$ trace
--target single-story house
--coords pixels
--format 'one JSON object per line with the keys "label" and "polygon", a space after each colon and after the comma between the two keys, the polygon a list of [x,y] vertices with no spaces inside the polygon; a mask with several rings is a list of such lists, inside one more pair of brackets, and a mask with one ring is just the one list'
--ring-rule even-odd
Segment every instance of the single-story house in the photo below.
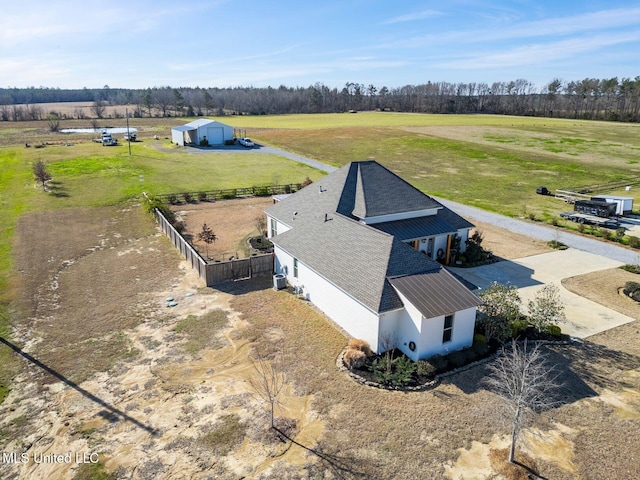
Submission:
{"label": "single-story house", "polygon": [[171,131],[172,133],[172,143],[182,146],[189,145],[200,145],[201,140],[206,139],[210,145],[224,145],[226,141],[234,139],[234,131],[233,127],[214,120],[204,119],[199,119],[181,126],[173,127]]}
{"label": "single-story house", "polygon": [[414,360],[463,348],[472,345],[477,307],[481,302],[478,297],[465,286],[442,265],[449,256],[454,237],[461,237],[460,247],[463,252],[472,224],[405,181],[375,161],[363,161],[350,163],[320,180],[281,200],[266,209],[269,237],[274,244],[275,272],[286,276],[288,282],[353,337],[366,340],[377,353],[396,346]]}

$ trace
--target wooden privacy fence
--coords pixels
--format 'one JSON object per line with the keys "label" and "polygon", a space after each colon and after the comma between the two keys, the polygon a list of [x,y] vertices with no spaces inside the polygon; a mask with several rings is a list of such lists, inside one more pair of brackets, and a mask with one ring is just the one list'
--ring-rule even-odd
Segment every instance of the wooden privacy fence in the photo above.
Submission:
{"label": "wooden privacy fence", "polygon": [[256,255],[243,259],[237,259],[221,262],[208,263],[184,238],[171,224],[158,209],[154,209],[154,214],[163,231],[190,264],[198,273],[200,278],[204,280],[208,287],[222,282],[262,276],[271,276],[273,272],[273,254]]}

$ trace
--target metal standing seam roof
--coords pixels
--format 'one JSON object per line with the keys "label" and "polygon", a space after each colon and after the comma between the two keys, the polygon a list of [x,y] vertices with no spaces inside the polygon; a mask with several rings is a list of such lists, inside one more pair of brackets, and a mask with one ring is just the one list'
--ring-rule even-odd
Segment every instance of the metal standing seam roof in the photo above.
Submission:
{"label": "metal standing seam roof", "polygon": [[425,318],[432,318],[453,313],[462,310],[475,307],[481,304],[481,299],[464,287],[460,288],[462,284],[443,268],[437,271],[398,277],[388,279],[392,286],[420,311]]}
{"label": "metal standing seam roof", "polygon": [[191,126],[188,125],[188,124],[180,126],[172,127],[172,130],[179,131],[183,131],[181,132],[188,131],[197,130],[197,127]]}

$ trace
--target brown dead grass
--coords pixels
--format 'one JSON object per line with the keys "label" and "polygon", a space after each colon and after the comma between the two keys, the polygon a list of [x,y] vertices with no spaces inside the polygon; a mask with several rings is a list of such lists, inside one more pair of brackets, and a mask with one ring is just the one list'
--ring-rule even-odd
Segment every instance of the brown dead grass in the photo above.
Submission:
{"label": "brown dead grass", "polygon": [[[143,321],[148,310],[148,295],[156,289],[166,287],[171,275],[159,276],[158,272],[174,272],[180,259],[177,253],[166,248],[168,240],[157,233],[153,221],[136,206],[31,213],[21,217],[18,223],[16,239],[16,268],[19,273],[22,294],[17,304],[18,312],[15,323],[21,326],[19,331],[39,340],[36,350],[39,359],[58,372],[76,382],[83,380],[93,372],[106,370],[119,359],[135,354],[122,331]],[[29,351],[27,337],[23,337]]]}
{"label": "brown dead grass", "polygon": [[524,453],[519,453],[516,457],[516,463],[511,463],[508,461],[509,449],[491,449],[489,453],[490,462],[495,471],[509,480],[529,480],[532,476],[532,472],[537,472],[537,466],[534,460]]}
{"label": "brown dead grass", "polygon": [[[356,383],[335,368],[335,361],[348,339],[309,303],[283,291],[273,291],[270,278],[225,285],[224,290],[233,294],[231,308],[242,313],[228,347],[208,352],[196,361],[185,361],[180,334],[135,342],[136,349],[148,350],[137,355],[131,350],[130,337],[120,333],[146,320],[158,293],[177,285],[178,254],[165,238],[157,235],[152,221],[133,208],[111,208],[30,214],[19,221],[16,265],[22,280],[19,322],[40,344],[23,337],[31,353],[65,375],[78,380],[116,364],[121,365],[104,380],[111,388],[102,396],[162,428],[164,444],[173,440],[175,448],[162,461],[152,457],[163,452],[152,440],[112,447],[115,456],[106,463],[110,471],[121,465],[129,472],[140,465],[157,478],[168,478],[173,460],[188,459],[191,442],[207,433],[183,433],[183,428],[220,409],[233,416],[244,409],[254,412],[243,421],[245,441],[226,455],[239,465],[256,455],[245,439],[264,429],[265,413],[251,405],[240,385],[242,362],[249,348],[257,348],[266,356],[278,352],[285,360],[285,380],[293,389],[283,406],[320,418],[324,428],[299,429],[295,440],[324,454],[321,461],[299,446],[290,446],[281,463],[276,463],[282,452],[272,445],[269,468],[244,474],[247,478],[268,478],[285,471],[292,478],[445,478],[445,466],[457,462],[460,449],[470,449],[473,440],[487,445],[495,435],[507,433],[495,408],[495,397],[481,386],[485,368],[477,367],[449,377],[432,391],[409,393],[376,390]],[[590,338],[586,343],[549,349],[567,382],[565,405],[544,414],[539,425],[550,431],[557,425],[571,426],[571,432],[563,434],[568,447],[573,446],[575,473],[559,466],[563,459],[551,455],[540,459],[530,452],[542,476],[555,479],[594,478],[639,478],[640,446],[634,436],[639,419],[640,325],[634,322]],[[55,439],[85,435],[101,446],[126,429],[98,417],[84,420],[86,428],[78,433],[55,433]],[[209,458],[202,468],[218,478],[237,478],[241,474],[228,464]],[[515,248],[507,252],[494,247],[497,256],[518,258],[543,246]],[[154,365],[136,364],[137,359],[165,347],[165,356]],[[52,393],[47,397],[63,403],[55,407],[72,416],[63,406],[78,393]],[[137,369],[153,377],[140,388],[126,373]],[[135,404],[142,398],[149,401],[150,414]],[[294,403],[304,395],[314,395],[302,408]],[[163,329],[160,321],[147,329],[146,336]],[[66,432],[61,419],[56,419],[61,432]],[[133,357],[125,364],[117,362],[128,355]],[[486,241],[495,233],[485,229]],[[111,386],[111,378],[119,378],[119,383]],[[174,412],[176,399],[184,399]],[[223,293],[211,290],[212,298]]]}
{"label": "brown dead grass", "polygon": [[618,268],[614,268],[569,278],[562,280],[562,285],[570,291],[585,297],[595,302],[606,306],[616,311],[635,319],[640,319],[640,304],[625,296],[620,294],[619,291],[624,286],[627,281],[640,281],[640,275],[631,273]]}
{"label": "brown dead grass", "polygon": [[495,255],[508,260],[512,260],[520,258],[549,252],[553,250],[546,242],[528,237],[523,235],[499,228],[487,223],[475,221],[476,229],[482,234],[483,240],[482,246],[486,249],[492,251]]}

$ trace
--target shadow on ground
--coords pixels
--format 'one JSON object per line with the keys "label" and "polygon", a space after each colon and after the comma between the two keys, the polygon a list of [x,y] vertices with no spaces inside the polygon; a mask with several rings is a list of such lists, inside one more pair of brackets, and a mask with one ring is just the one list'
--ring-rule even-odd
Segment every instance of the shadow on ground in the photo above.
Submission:
{"label": "shadow on ground", "polygon": [[148,432],[153,436],[158,436],[159,432],[151,426],[145,424],[122,411],[114,407],[105,401],[81,387],[58,372],[43,363],[3,337],[0,337],[0,342],[4,344],[26,360],[80,393],[87,398],[105,408],[97,414],[101,417],[112,423],[122,420],[130,423]]}
{"label": "shadow on ground", "polygon": [[[640,368],[640,357],[619,351],[612,350],[600,344],[586,341],[567,345],[560,344],[543,346],[548,362],[554,367],[554,372],[561,386],[557,394],[559,405],[568,404],[584,399],[598,396],[600,390],[620,388],[618,377],[614,372],[627,371]],[[489,373],[486,364],[449,376],[443,383],[449,383],[457,387],[466,394],[471,394],[486,388],[483,380]]]}

